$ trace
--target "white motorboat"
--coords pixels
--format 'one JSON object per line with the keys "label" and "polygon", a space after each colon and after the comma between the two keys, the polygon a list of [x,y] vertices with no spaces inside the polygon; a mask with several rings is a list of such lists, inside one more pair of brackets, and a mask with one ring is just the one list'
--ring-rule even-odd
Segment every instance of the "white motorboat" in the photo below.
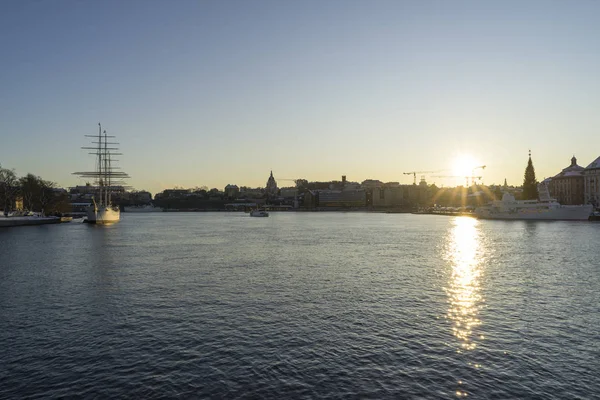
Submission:
{"label": "white motorboat", "polygon": [[268,217],[269,215],[268,211],[257,209],[254,210],[250,211],[250,216],[253,217]]}
{"label": "white motorboat", "polygon": [[540,200],[516,200],[512,194],[508,193],[503,194],[502,200],[496,200],[485,206],[479,207],[474,211],[478,218],[485,219],[520,220],[588,220],[593,210],[593,205],[562,205],[555,199],[550,198],[546,184],[540,184],[538,187],[540,196]]}
{"label": "white motorboat", "polygon": [[98,135],[84,135],[98,140],[91,142],[97,146],[91,147],[83,147],[83,149],[93,150],[92,154],[97,155],[96,170],[89,172],[76,172],[74,174],[84,178],[90,178],[94,179],[98,189],[97,195],[92,198],[93,203],[86,209],[87,218],[86,222],[94,224],[111,224],[120,221],[120,211],[118,206],[113,204],[111,200],[112,193],[118,185],[122,185],[122,179],[130,177],[125,173],[120,171],[116,171],[117,167],[112,166],[113,161],[110,155],[117,155],[122,153],[114,153],[118,148],[113,146],[119,144],[114,142],[108,142],[108,138],[113,138],[116,136],[109,136],[101,128],[100,122]]}

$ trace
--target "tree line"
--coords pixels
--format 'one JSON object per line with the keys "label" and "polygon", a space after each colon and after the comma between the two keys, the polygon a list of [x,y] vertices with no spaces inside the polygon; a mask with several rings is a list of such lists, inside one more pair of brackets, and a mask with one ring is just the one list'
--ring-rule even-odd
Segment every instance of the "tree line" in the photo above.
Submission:
{"label": "tree line", "polygon": [[43,214],[48,214],[65,213],[70,211],[70,203],[66,192],[56,190],[57,186],[55,182],[44,180],[39,176],[29,173],[22,177],[18,177],[13,169],[3,168],[0,164],[0,207],[7,213],[14,210],[18,200],[22,199],[23,209],[29,211],[41,212]]}

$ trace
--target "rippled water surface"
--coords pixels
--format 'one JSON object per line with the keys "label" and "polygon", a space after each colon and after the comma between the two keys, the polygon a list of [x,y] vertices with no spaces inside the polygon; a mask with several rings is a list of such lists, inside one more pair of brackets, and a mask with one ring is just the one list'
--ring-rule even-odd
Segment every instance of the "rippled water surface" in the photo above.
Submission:
{"label": "rippled water surface", "polygon": [[320,398],[542,398],[547,399],[600,398],[600,223],[480,221],[465,217],[354,213],[272,213],[269,218],[251,218],[242,213],[124,214],[121,223],[107,227],[72,224],[0,229],[0,398],[107,397]]}

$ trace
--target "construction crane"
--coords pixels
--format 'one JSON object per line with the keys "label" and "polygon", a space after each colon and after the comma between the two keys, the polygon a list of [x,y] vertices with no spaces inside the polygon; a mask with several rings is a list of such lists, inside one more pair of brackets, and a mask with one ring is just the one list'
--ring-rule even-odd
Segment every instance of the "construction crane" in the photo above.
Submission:
{"label": "construction crane", "polygon": [[407,175],[413,175],[413,184],[416,185],[416,174],[421,174],[438,173],[446,171],[444,170],[437,170],[435,171],[419,171],[405,172],[402,174]]}
{"label": "construction crane", "polygon": [[459,179],[464,178],[466,181],[466,187],[470,186],[469,185],[469,178],[471,178],[471,184],[473,184],[475,178],[476,179],[480,180],[484,177],[480,176],[470,176],[472,177],[466,176],[458,176],[454,175],[456,176],[431,176],[434,178],[438,178]]}
{"label": "construction crane", "polygon": [[482,179],[481,178],[483,177],[476,177],[474,176],[475,170],[480,169],[484,170],[486,167],[486,165],[482,165],[480,166],[474,167],[471,172],[471,185],[475,184],[474,183],[474,178]]}

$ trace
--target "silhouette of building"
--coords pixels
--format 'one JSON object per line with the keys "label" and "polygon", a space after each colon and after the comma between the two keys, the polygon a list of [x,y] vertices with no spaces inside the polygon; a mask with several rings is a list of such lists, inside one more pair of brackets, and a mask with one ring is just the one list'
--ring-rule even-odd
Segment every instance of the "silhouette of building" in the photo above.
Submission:
{"label": "silhouette of building", "polygon": [[272,196],[277,195],[278,190],[277,183],[274,178],[272,171],[271,172],[266,185],[266,192],[268,196]]}
{"label": "silhouette of building", "polygon": [[367,204],[366,191],[362,189],[356,190],[318,190],[312,191],[311,195],[316,195],[316,206],[326,208],[336,208],[359,207],[365,207]]}
{"label": "silhouette of building", "polygon": [[378,187],[373,189],[372,204],[375,208],[382,207],[414,207],[420,204],[424,205],[429,201],[428,187],[421,185],[386,185],[383,187]]}
{"label": "silhouette of building", "polygon": [[586,204],[592,204],[596,207],[600,206],[600,157],[597,158],[585,168],[582,174],[584,183],[584,198]]}
{"label": "silhouette of building", "polygon": [[552,178],[549,184],[549,190],[551,195],[558,200],[559,203],[566,205],[575,205],[584,204],[584,178],[583,174],[584,168],[578,165],[576,157],[574,155],[571,159],[571,164],[565,168],[558,174]]}
{"label": "silhouette of building", "polygon": [[366,179],[368,180],[364,180],[361,184],[362,187],[366,189],[371,189],[384,186],[384,183],[379,180],[371,179]]}

